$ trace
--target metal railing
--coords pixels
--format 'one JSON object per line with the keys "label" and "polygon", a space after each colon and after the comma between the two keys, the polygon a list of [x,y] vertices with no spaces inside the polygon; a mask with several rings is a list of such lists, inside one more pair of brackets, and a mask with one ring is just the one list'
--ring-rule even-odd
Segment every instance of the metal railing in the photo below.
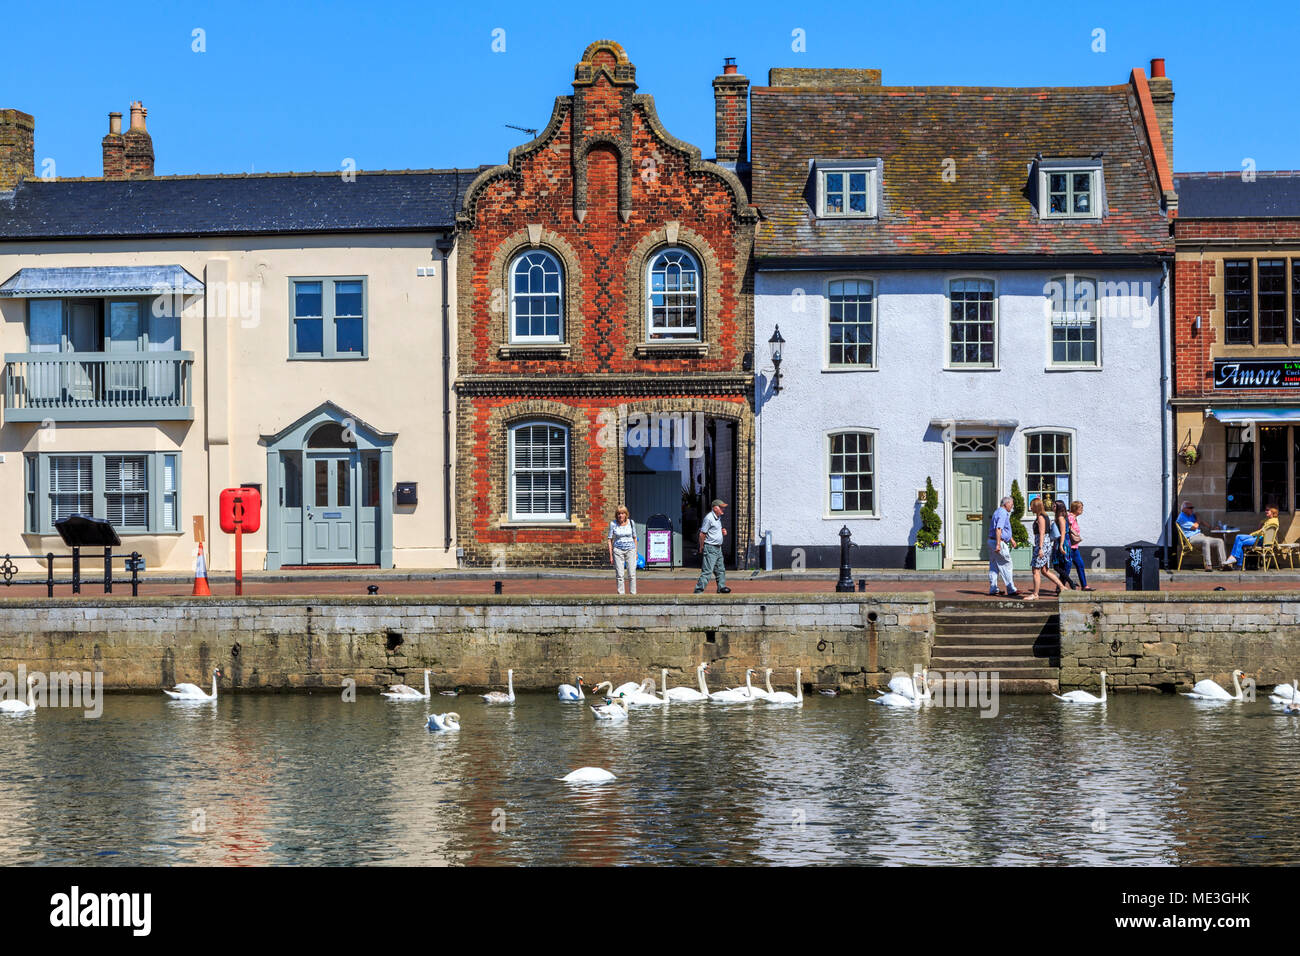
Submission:
{"label": "metal railing", "polygon": [[41,353],[10,353],[5,355],[4,402],[6,420],[25,421],[95,419],[192,419],[192,352],[169,352],[113,353],[87,352]]}
{"label": "metal railing", "polygon": [[[73,548],[71,555],[64,555],[71,562],[71,578],[57,581],[55,575],[56,556],[53,552],[45,555],[18,555],[19,560],[28,559],[46,562],[47,577],[44,582],[48,597],[54,597],[55,585],[71,585],[73,594],[80,594],[82,582],[80,548]],[[104,571],[102,579],[84,578],[85,583],[92,584],[101,579],[105,594],[111,594],[114,582],[112,565],[113,553],[111,548],[104,548]],[[139,573],[143,565],[140,553],[134,550],[128,555],[126,568],[131,572],[130,582],[132,597],[138,597]],[[6,586],[12,586],[19,570],[11,555],[6,554],[0,564],[0,581]],[[20,583],[37,583],[33,581]],[[124,580],[117,583],[128,583]]]}

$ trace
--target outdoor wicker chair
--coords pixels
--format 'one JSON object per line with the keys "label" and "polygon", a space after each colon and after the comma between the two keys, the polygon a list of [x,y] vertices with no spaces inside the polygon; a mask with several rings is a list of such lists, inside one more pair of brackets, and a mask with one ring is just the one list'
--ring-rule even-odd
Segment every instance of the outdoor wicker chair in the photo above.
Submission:
{"label": "outdoor wicker chair", "polygon": [[1274,568],[1280,570],[1280,565],[1278,560],[1277,535],[1277,528],[1269,527],[1264,530],[1260,543],[1244,548],[1243,553],[1242,567],[1244,571],[1249,558],[1253,556],[1259,561],[1258,568],[1267,571],[1270,560]]}

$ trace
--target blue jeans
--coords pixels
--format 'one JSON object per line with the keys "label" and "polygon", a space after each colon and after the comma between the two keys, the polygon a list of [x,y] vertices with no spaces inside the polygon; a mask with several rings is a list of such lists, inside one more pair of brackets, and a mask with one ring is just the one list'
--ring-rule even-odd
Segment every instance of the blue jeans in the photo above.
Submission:
{"label": "blue jeans", "polygon": [[1081,588],[1085,588],[1089,585],[1087,583],[1083,560],[1077,547],[1069,547],[1070,560],[1073,567],[1077,572]]}
{"label": "blue jeans", "polygon": [[1258,544],[1262,536],[1243,534],[1236,536],[1231,553],[1231,557],[1239,566],[1243,562],[1244,548]]}

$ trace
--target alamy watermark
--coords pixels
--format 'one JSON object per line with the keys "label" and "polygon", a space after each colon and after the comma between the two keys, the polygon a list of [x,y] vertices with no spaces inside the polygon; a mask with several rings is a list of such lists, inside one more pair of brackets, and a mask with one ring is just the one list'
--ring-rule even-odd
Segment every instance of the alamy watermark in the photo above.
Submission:
{"label": "alamy watermark", "polygon": [[615,408],[606,408],[599,411],[595,420],[600,427],[596,437],[598,445],[603,448],[621,447],[620,437],[625,435],[625,444],[629,449],[678,448],[684,450],[687,458],[699,458],[704,454],[705,416],[703,412],[629,412],[626,405],[621,404]]}
{"label": "alamy watermark", "polygon": [[28,671],[25,665],[20,664],[17,673],[0,670],[0,699],[15,700],[32,705],[36,708],[49,707],[83,709],[85,718],[94,719],[103,714],[103,672],[58,671],[54,672]]}

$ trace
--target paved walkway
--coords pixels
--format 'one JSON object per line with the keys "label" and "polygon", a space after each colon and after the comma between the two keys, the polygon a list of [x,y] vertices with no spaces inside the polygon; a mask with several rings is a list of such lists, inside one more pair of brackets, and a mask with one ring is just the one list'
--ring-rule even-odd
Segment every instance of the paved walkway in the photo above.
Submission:
{"label": "paved walkway", "polygon": [[[377,585],[380,596],[493,595],[495,581],[501,581],[504,595],[590,595],[615,598],[613,575],[565,570],[509,573],[473,572],[322,572],[258,572],[246,574],[243,590],[245,596],[367,595],[367,585]],[[927,573],[861,570],[854,574],[854,581],[866,580],[868,593],[930,591],[943,600],[972,600],[987,596],[987,578],[967,573]],[[1280,572],[1228,573],[1185,572],[1161,576],[1161,589],[1168,591],[1203,591],[1221,587],[1228,591],[1300,591],[1300,573]],[[769,594],[834,593],[837,575],[824,572],[761,574],[741,571],[727,576],[733,599]],[[692,594],[696,573],[659,571],[640,575],[637,586],[641,595]],[[193,582],[168,578],[145,579],[140,588],[141,596],[190,596]],[[0,583],[0,599],[45,598],[45,585],[29,578],[5,587]],[[1090,582],[1101,591],[1124,590],[1122,573],[1090,574]],[[210,577],[210,589],[215,597],[234,597],[234,579],[224,574]],[[83,581],[80,597],[91,601],[104,597],[101,578]],[[129,581],[114,580],[113,597],[130,599]],[[56,585],[55,597],[72,597],[70,584]],[[1042,598],[1049,602],[1056,596],[1046,587]],[[1026,576],[1017,582],[1023,589],[1031,580]]]}

